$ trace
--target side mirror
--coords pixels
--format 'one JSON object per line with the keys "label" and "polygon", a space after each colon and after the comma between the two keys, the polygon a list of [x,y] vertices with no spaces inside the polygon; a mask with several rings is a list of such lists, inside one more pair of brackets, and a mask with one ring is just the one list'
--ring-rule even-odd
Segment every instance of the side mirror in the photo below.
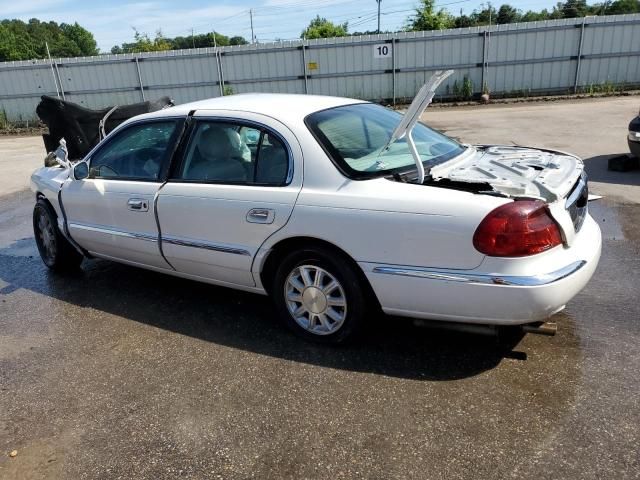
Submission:
{"label": "side mirror", "polygon": [[87,178],[89,174],[89,168],[87,163],[83,161],[75,165],[73,169],[73,176],[75,180],[81,180]]}

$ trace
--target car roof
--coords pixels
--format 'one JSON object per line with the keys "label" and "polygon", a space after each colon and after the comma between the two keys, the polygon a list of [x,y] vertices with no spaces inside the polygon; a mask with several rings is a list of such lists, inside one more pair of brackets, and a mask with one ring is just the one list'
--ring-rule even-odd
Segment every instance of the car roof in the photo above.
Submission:
{"label": "car roof", "polygon": [[330,108],[357,103],[366,103],[360,100],[338,97],[313,95],[293,94],[247,93],[245,94],[237,94],[207,99],[178,105],[158,111],[135,117],[137,119],[187,115],[190,111],[217,110],[232,110],[256,113],[273,117],[285,121],[301,121],[309,114]]}

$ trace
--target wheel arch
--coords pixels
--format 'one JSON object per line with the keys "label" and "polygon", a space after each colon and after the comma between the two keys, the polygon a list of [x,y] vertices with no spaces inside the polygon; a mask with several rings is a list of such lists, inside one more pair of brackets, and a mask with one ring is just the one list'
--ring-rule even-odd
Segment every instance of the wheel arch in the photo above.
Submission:
{"label": "wheel arch", "polygon": [[48,198],[46,194],[39,190],[35,192],[36,203],[41,200],[49,206],[55,216],[56,225],[62,235],[73,247],[80,254],[87,258],[92,258],[91,254],[75,242],[69,233],[66,227],[66,217],[61,205],[57,202],[53,202]]}
{"label": "wheel arch", "polygon": [[304,236],[297,236],[283,239],[273,245],[263,262],[259,274],[262,285],[266,292],[270,293],[277,268],[281,260],[285,258],[289,253],[305,248],[322,248],[334,252],[348,262],[357,274],[366,290],[367,296],[371,298],[375,303],[376,307],[380,307],[377,297],[370,283],[363,270],[353,258],[353,257],[341,248],[329,241],[314,237]]}
{"label": "wheel arch", "polygon": [[35,192],[35,198],[36,202],[42,200],[51,208],[54,213],[56,217],[57,222],[61,217],[61,213],[58,205],[54,204],[48,197],[44,192],[39,190]]}

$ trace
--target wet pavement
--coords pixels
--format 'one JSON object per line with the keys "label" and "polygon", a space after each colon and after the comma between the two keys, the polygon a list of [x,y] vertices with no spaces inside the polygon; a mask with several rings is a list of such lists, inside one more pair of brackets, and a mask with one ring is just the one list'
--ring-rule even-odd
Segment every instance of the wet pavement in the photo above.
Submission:
{"label": "wet pavement", "polygon": [[32,195],[25,191],[0,196],[0,478],[150,478],[328,478],[420,478],[640,479],[640,206],[623,197],[608,196],[589,205],[604,234],[602,261],[591,283],[554,319],[560,328],[556,337],[506,335],[503,339],[420,328],[406,320],[388,317],[372,318],[368,332],[355,344],[337,348],[305,344],[280,325],[267,298],[197,283],[103,261],[84,261],[82,271],[65,277],[48,272],[37,255],[30,224]]}

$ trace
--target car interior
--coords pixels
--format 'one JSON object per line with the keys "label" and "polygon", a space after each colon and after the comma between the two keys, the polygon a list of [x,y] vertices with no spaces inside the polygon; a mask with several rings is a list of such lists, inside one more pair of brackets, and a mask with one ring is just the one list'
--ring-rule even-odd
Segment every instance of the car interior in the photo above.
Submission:
{"label": "car interior", "polygon": [[288,157],[282,142],[267,132],[247,127],[230,124],[203,122],[197,126],[186,152],[185,159],[180,172],[180,179],[193,181],[197,180],[219,182],[267,184],[281,184],[285,182],[288,169]]}

